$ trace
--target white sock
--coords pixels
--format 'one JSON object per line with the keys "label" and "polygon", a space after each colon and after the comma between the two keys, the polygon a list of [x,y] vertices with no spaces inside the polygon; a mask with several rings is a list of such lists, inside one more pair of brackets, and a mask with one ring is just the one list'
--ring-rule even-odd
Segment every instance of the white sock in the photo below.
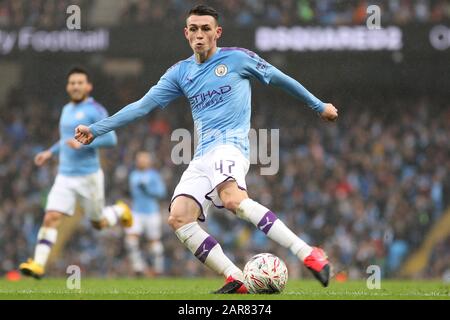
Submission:
{"label": "white sock", "polygon": [[160,274],[164,273],[164,248],[161,242],[162,241],[154,241],[150,247],[150,253],[152,254],[154,261],[153,266],[156,272]]}
{"label": "white sock", "polygon": [[221,247],[215,239],[202,229],[197,222],[192,222],[181,227],[175,231],[176,235],[185,246],[203,263],[216,272],[227,277],[231,275],[235,279],[243,281],[243,276],[242,272],[224,253]]}
{"label": "white sock", "polygon": [[294,234],[282,221],[278,219],[274,213],[260,204],[250,199],[246,199],[241,202],[237,211],[237,216],[254,224],[257,228],[265,233],[268,237],[284,247],[289,248],[293,254],[297,256],[302,261],[312,252],[312,248],[301,239]]}
{"label": "white sock", "polygon": [[53,228],[41,227],[38,233],[37,238],[38,242],[35,248],[34,261],[43,267],[46,265],[49,255],[51,251],[51,248],[56,241],[58,232],[57,229]]}
{"label": "white sock", "polygon": [[123,213],[123,208],[117,205],[113,205],[111,206],[105,207],[102,212],[103,216],[106,220],[107,221],[109,226],[111,227],[117,224],[117,223],[119,219]]}
{"label": "white sock", "polygon": [[135,238],[126,238],[126,245],[129,255],[129,256],[132,266],[134,272],[144,272],[145,268],[145,262],[143,258],[142,257],[141,252],[139,246],[139,240]]}

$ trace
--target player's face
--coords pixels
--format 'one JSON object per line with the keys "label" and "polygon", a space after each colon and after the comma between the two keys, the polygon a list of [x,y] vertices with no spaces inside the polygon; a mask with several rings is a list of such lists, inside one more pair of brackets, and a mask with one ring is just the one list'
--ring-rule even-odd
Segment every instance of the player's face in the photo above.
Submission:
{"label": "player's face", "polygon": [[75,73],[69,76],[68,81],[66,88],[68,94],[72,102],[78,103],[81,102],[87,98],[92,90],[92,84],[88,80],[87,75],[80,73]]}
{"label": "player's face", "polygon": [[217,41],[220,37],[222,33],[222,28],[218,26],[217,22],[214,17],[205,15],[206,16],[202,16],[192,15],[187,19],[187,25],[185,28],[185,36],[189,43],[194,53],[201,55],[208,55],[208,53],[213,52],[217,45]]}
{"label": "player's face", "polygon": [[147,152],[141,152],[136,155],[136,167],[141,170],[147,169],[151,167],[151,157],[149,153]]}

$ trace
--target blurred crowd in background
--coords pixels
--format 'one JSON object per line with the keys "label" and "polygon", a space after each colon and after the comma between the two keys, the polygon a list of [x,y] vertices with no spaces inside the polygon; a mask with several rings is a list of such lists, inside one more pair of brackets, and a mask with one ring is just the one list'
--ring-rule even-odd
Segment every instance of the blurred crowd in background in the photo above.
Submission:
{"label": "blurred crowd in background", "polygon": [[[323,123],[308,108],[286,98],[286,93],[272,89],[258,91],[254,94],[252,128],[280,129],[280,169],[276,175],[262,176],[258,165],[253,165],[246,178],[250,196],[274,211],[303,239],[326,250],[338,271],[344,272],[351,278],[364,277],[367,266],[373,264],[381,266],[384,276],[396,276],[403,262],[422,242],[429,229],[449,206],[450,182],[450,107],[447,100],[433,96],[412,97],[377,94],[360,98],[339,93],[331,99],[340,109],[340,120],[334,124]],[[0,107],[0,274],[17,268],[18,264],[32,255],[38,229],[42,221],[46,194],[54,181],[57,165],[56,161],[39,169],[32,162],[37,152],[49,147],[58,139],[58,119],[66,99],[63,90],[52,100],[30,95],[19,87],[10,91],[6,104]],[[117,148],[102,150],[103,168],[105,172],[107,203],[112,203],[118,199],[128,199],[128,173],[133,169],[135,152],[143,149],[151,151],[168,187],[169,197],[160,204],[165,222],[170,197],[186,165],[174,165],[170,155],[174,144],[169,138],[175,128],[186,128],[192,132],[192,121],[188,104],[180,100],[166,110],[158,111],[118,132],[119,142]],[[63,275],[68,265],[79,264],[89,276],[129,276],[131,271],[123,240],[123,231],[118,227],[100,232],[93,230],[86,218],[68,242],[62,254],[49,268],[50,275]],[[291,277],[310,276],[290,252],[267,240],[265,235],[226,211],[218,211],[209,216],[204,226],[222,244],[225,251],[241,268],[254,253],[273,252],[287,261]],[[212,275],[179,241],[166,223],[163,228],[163,239],[166,255],[166,275],[187,276]],[[112,88],[106,108],[111,112],[139,98],[142,92],[135,79],[121,81],[109,80]],[[441,277],[450,271],[450,243],[447,238],[433,250],[432,261],[420,277]],[[274,113],[274,107],[283,111]]]}
{"label": "blurred crowd in background", "polygon": [[[380,7],[382,24],[431,23],[436,23],[450,20],[450,2],[446,0],[317,0],[229,0],[225,1],[211,0],[202,2],[213,6],[222,14],[222,24],[227,25],[232,24],[237,26],[274,25],[313,24],[330,25],[352,25],[364,24],[367,18],[367,6],[376,4]],[[193,5],[200,1],[187,0],[118,0],[112,10],[109,0],[0,0],[0,27],[12,27],[33,26],[41,28],[57,28],[64,27],[66,22],[66,8],[70,5],[77,5],[82,9],[83,21],[83,26],[95,27],[105,24],[119,26],[124,24],[145,25],[162,23],[178,25],[184,22],[187,10]],[[97,18],[105,15],[111,17],[106,19]]]}

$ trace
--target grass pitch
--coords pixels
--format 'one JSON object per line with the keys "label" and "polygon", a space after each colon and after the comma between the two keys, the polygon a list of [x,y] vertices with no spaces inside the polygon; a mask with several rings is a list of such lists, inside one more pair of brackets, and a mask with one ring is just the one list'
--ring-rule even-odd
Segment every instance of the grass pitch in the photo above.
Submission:
{"label": "grass pitch", "polygon": [[75,300],[114,300],[118,299],[147,300],[280,300],[337,300],[341,299],[350,300],[366,300],[379,299],[390,300],[443,299],[450,300],[450,284],[436,281],[391,281],[385,280],[381,282],[381,289],[368,290],[365,281],[332,282],[328,288],[322,288],[315,280],[289,280],[286,288],[283,293],[274,295],[216,295],[209,293],[223,285],[223,279],[179,278],[139,279],[95,279],[89,278],[81,279],[81,289],[68,290],[66,284],[66,279],[45,278],[41,280],[23,279],[16,281],[0,280],[0,299],[41,300],[62,300],[66,299]]}

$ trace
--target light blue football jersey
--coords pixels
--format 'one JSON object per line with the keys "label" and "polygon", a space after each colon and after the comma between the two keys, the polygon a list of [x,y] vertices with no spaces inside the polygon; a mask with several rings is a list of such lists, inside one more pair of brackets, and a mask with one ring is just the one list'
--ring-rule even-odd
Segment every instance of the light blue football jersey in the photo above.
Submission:
{"label": "light blue football jersey", "polygon": [[112,116],[90,126],[92,134],[97,137],[122,126],[134,120],[147,114],[157,107],[165,108],[170,102],[181,96],[185,96],[189,100],[198,138],[198,143],[194,159],[204,154],[217,145],[230,144],[235,146],[249,159],[249,142],[248,135],[250,127],[251,105],[251,90],[250,79],[256,79],[265,84],[271,84],[281,88],[290,94],[306,103],[314,111],[321,113],[325,108],[324,103],[313,95],[296,80],[288,76],[270,64],[253,52],[242,48],[219,48],[211,57],[202,63],[197,62],[194,55],[187,59],[179,62],[170,68],[166,72],[144,97],[137,101],[128,105]]}
{"label": "light blue football jersey", "polygon": [[149,169],[147,170],[133,170],[129,177],[129,186],[132,199],[132,211],[136,213],[145,214],[152,214],[160,212],[159,200],[160,200],[166,196],[166,186],[161,176],[157,170],[153,169]]}
{"label": "light blue football jersey", "polygon": [[63,107],[62,113],[60,119],[59,125],[60,139],[55,145],[50,148],[53,154],[59,153],[59,164],[58,173],[69,176],[80,176],[94,173],[100,169],[100,164],[98,148],[103,147],[111,147],[117,145],[117,137],[114,130],[100,137],[90,145],[86,146],[84,145],[79,149],[74,149],[68,146],[66,141],[73,138],[75,132],[75,128],[79,125],[90,125],[108,116],[107,112],[104,107],[99,104],[92,98],[89,98],[79,104],[69,103]]}

